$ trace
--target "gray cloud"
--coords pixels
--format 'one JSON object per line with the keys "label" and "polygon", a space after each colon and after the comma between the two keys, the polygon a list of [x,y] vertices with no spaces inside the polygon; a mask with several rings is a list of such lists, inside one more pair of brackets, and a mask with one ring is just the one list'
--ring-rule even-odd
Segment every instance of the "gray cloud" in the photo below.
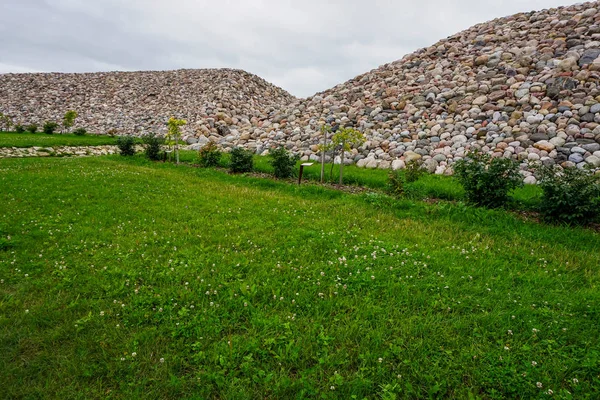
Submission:
{"label": "gray cloud", "polygon": [[296,96],[305,97],[328,88],[385,63],[400,59],[406,54],[481,22],[515,13],[572,4],[574,0],[350,0],[342,1],[302,0],[220,0],[4,0],[0,17],[0,72],[29,72],[40,71],[73,72],[227,67],[244,69],[277,84]]}

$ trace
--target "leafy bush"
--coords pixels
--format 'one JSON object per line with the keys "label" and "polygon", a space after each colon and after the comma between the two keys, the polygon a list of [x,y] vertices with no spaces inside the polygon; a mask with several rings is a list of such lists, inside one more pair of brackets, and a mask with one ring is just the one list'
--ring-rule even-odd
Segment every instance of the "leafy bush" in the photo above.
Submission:
{"label": "leafy bush", "polygon": [[510,159],[494,157],[478,152],[468,153],[467,157],[456,162],[454,166],[454,171],[457,178],[464,188],[466,193],[466,198],[469,203],[490,208],[496,208],[504,206],[509,201],[509,192],[518,187],[523,185],[522,177],[519,173],[519,164],[515,161]]}
{"label": "leafy bush", "polygon": [[131,136],[119,136],[117,139],[117,145],[119,149],[122,156],[131,156],[135,154],[135,149],[134,147],[135,143],[135,139]]}
{"label": "leafy bush", "polygon": [[38,129],[38,125],[36,124],[31,124],[26,127],[27,132],[34,134],[36,133]]}
{"label": "leafy bush", "polygon": [[544,219],[549,222],[561,222],[573,225],[582,225],[590,223],[600,215],[600,177],[588,170],[584,170],[573,167],[564,169],[547,167],[541,167],[536,171],[540,186],[543,191],[540,207],[540,211]]}
{"label": "leafy bush", "polygon": [[252,152],[239,147],[235,147],[231,152],[230,171],[233,173],[238,173],[251,172],[253,169],[253,154]]}
{"label": "leafy bush", "polygon": [[82,136],[86,135],[87,132],[85,128],[78,128],[73,131],[73,134],[78,136]]}
{"label": "leafy bush", "polygon": [[275,149],[270,150],[269,154],[270,158],[269,162],[274,169],[274,174],[276,178],[285,179],[294,176],[296,163],[300,158],[298,155],[293,155],[282,146]]}
{"label": "leafy bush", "polygon": [[73,127],[75,120],[78,116],[77,112],[73,110],[68,110],[65,114],[63,118],[63,125],[65,132],[69,132],[67,131],[72,127]]}
{"label": "leafy bush", "polygon": [[15,132],[18,133],[24,133],[25,131],[25,127],[23,125],[19,124],[18,124],[14,126]]}
{"label": "leafy bush", "polygon": [[0,130],[6,131],[10,131],[10,130],[13,125],[13,121],[11,117],[2,113],[0,113]]}
{"label": "leafy bush", "polygon": [[414,160],[406,163],[405,177],[405,181],[408,183],[416,182],[425,172],[421,160]]}
{"label": "leafy bush", "polygon": [[402,173],[398,170],[391,170],[388,175],[388,192],[392,195],[397,198],[402,197],[405,193],[405,178]]}
{"label": "leafy bush", "polygon": [[156,135],[156,133],[149,133],[144,135],[142,139],[145,145],[145,154],[148,159],[155,161],[160,159],[160,155],[162,147],[165,142],[165,138],[160,136]]}
{"label": "leafy bush", "polygon": [[54,134],[57,128],[58,128],[58,124],[54,122],[50,121],[47,121],[43,126],[43,132],[46,134]]}
{"label": "leafy bush", "polygon": [[200,166],[205,167],[215,167],[219,165],[221,158],[222,154],[215,143],[210,142],[200,149],[198,154]]}

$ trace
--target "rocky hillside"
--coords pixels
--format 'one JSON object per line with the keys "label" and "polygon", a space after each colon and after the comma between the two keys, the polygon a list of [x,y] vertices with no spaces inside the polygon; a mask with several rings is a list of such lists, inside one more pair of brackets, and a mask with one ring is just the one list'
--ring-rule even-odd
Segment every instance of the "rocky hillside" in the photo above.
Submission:
{"label": "rocky hillside", "polygon": [[0,74],[0,112],[13,116],[16,123],[41,123],[47,120],[60,121],[67,110],[76,110],[80,116],[77,120],[77,126],[83,126],[92,132],[103,133],[115,128],[119,133],[140,133],[144,131],[164,131],[166,121],[172,116],[188,119],[189,124],[186,128],[188,135],[227,135],[230,130],[255,125],[266,118],[275,109],[296,99],[285,91],[256,76],[240,70],[224,69],[205,69],[152,72],[118,72],[73,74],[51,73],[29,74]]}
{"label": "rocky hillside", "polygon": [[342,125],[352,125],[365,132],[369,141],[348,156],[349,161],[370,168],[402,167],[407,160],[422,159],[431,171],[450,174],[453,162],[471,149],[478,148],[497,156],[521,160],[526,181],[535,182],[527,166],[528,160],[542,163],[600,167],[600,1],[566,7],[519,14],[483,23],[307,99],[300,100],[256,77],[241,71],[221,70],[90,74],[29,74],[0,76],[0,110],[23,122],[57,119],[69,108],[77,109],[82,117],[77,123],[93,131],[103,132],[114,127],[123,133],[164,130],[164,122],[172,115],[186,118],[190,123],[186,128],[186,140],[199,146],[211,139],[225,148],[241,145],[261,153],[276,144],[284,144],[307,159],[316,159],[320,123],[333,120]]}
{"label": "rocky hillside", "polygon": [[567,7],[519,14],[480,24],[394,62],[369,72],[296,104],[282,112],[284,117],[294,116],[296,122],[291,125],[301,129],[311,121],[333,117],[343,124],[352,124],[369,133],[369,140],[362,149],[354,154],[354,160],[367,167],[388,166],[392,160],[424,158],[432,171],[444,172],[453,160],[464,155],[467,148],[478,147],[499,157],[511,157],[523,160],[540,160],[547,164],[570,162],[574,164],[600,167],[600,23],[599,1]]}

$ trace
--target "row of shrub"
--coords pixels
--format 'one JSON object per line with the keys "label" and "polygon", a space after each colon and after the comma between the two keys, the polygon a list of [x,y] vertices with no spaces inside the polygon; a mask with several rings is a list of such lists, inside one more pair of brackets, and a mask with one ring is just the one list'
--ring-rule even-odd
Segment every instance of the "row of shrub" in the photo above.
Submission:
{"label": "row of shrub", "polygon": [[[548,167],[540,164],[535,167],[535,173],[542,191],[542,196],[538,209],[543,219],[549,222],[558,222],[573,225],[584,225],[597,220],[600,215],[600,175],[595,175],[591,170],[575,168]],[[509,159],[493,157],[487,154],[474,152],[454,164],[454,175],[465,190],[466,201],[472,205],[488,208],[504,208],[511,202],[510,193],[517,188],[523,186],[523,180],[518,162]],[[407,196],[407,184],[416,181],[425,171],[419,162],[408,163],[405,171],[392,171],[389,176],[388,187],[391,194],[397,197]]]}
{"label": "row of shrub", "polygon": [[[22,125],[24,124],[14,124],[12,118],[0,112],[0,126],[3,130],[8,131],[13,128],[16,133],[23,133],[27,132],[35,134],[40,127],[36,124]],[[74,126],[75,120],[78,116],[77,111],[70,110],[65,113],[63,119],[62,126],[65,132],[69,131]],[[54,134],[59,127],[59,124],[53,121],[46,121],[42,127],[42,131],[47,134]],[[86,135],[87,131],[83,128],[78,128],[73,131],[73,134],[80,136]]]}
{"label": "row of shrub", "polygon": [[[283,147],[279,147],[270,151],[270,162],[273,167],[275,177],[282,179],[293,177],[295,173],[295,167],[300,156],[293,155]],[[232,149],[230,155],[229,170],[233,173],[246,173],[254,171],[253,156],[253,152],[239,147]],[[145,156],[150,160],[155,161],[166,159],[163,149],[165,142],[165,138],[152,133],[142,136],[145,149]],[[202,167],[208,168],[213,167],[217,167],[221,165],[222,153],[214,142],[209,142],[198,151],[198,164]],[[131,136],[118,136],[117,141],[121,156],[129,156],[135,154],[135,139]]]}
{"label": "row of shrub", "polygon": [[[589,170],[574,168],[547,167],[540,165],[535,170],[542,193],[539,209],[541,215],[546,221],[573,224],[587,224],[597,219],[600,215],[600,176],[594,174]],[[515,160],[493,157],[483,153],[473,152],[453,165],[455,177],[465,190],[465,198],[468,203],[476,206],[488,208],[502,208],[508,206],[511,200],[510,194],[515,189],[524,185],[519,165]],[[388,180],[389,191],[396,197],[408,196],[408,184],[417,181],[425,172],[420,162],[409,162],[404,170],[391,171]],[[273,168],[275,177],[285,179],[294,176],[299,156],[293,155],[283,147],[270,150],[270,163]],[[233,173],[247,173],[254,171],[253,152],[240,148],[233,148],[230,154],[229,170]],[[222,153],[214,142],[210,142],[198,152],[198,164],[202,167],[217,167],[221,165]],[[165,154],[162,149],[166,139],[150,133],[142,138],[145,148],[146,157],[151,160],[165,159]],[[117,141],[122,155],[134,155],[135,139],[130,136],[120,136]]]}

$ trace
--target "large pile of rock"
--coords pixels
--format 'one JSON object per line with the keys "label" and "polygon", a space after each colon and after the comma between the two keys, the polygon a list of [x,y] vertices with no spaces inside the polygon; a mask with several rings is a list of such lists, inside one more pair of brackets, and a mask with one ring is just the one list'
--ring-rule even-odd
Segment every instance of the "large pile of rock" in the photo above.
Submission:
{"label": "large pile of rock", "polygon": [[405,160],[422,159],[432,171],[443,173],[451,170],[451,163],[475,147],[499,157],[509,157],[523,161],[524,176],[528,176],[526,160],[539,160],[543,163],[600,167],[600,23],[599,2],[593,2],[555,9],[519,14],[480,24],[405,57],[281,110],[276,119],[289,122],[285,130],[292,145],[297,146],[308,138],[314,146],[317,123],[333,116],[339,123],[353,125],[369,133],[367,143],[353,154],[353,160],[362,166],[387,168],[396,159],[395,166],[401,166]]}
{"label": "large pile of rock", "polygon": [[260,125],[276,109],[295,100],[290,94],[258,77],[240,70],[224,69],[206,69],[148,72],[125,72],[66,74],[61,73],[9,74],[0,75],[0,111],[13,117],[14,122],[25,124],[35,123],[40,124],[50,119],[59,123],[67,110],[76,110],[79,115],[75,126],[81,126],[94,133],[105,133],[112,130],[118,134],[141,134],[148,131],[165,132],[167,119],[174,117],[188,119],[188,124],[184,129],[188,137],[205,136],[225,137],[238,130]]}
{"label": "large pile of rock", "polygon": [[254,76],[241,71],[223,70],[91,74],[29,74],[0,76],[0,110],[26,122],[57,119],[69,108],[77,109],[82,117],[78,123],[92,131],[105,131],[113,127],[122,132],[164,131],[166,121],[171,115],[189,120],[184,139],[197,148],[210,139],[226,149],[240,145],[262,154],[272,146],[282,144],[307,159],[316,159],[321,124],[333,120],[342,125],[351,125],[365,132],[368,140],[361,148],[348,155],[347,160],[369,168],[401,168],[407,161],[421,159],[432,172],[451,173],[453,162],[476,148],[499,157],[509,157],[522,161],[523,175],[529,183],[535,181],[528,169],[528,161],[538,161],[547,165],[555,164],[600,167],[600,2],[593,2],[555,9],[518,14],[477,25],[471,28],[307,99],[300,100]]}

